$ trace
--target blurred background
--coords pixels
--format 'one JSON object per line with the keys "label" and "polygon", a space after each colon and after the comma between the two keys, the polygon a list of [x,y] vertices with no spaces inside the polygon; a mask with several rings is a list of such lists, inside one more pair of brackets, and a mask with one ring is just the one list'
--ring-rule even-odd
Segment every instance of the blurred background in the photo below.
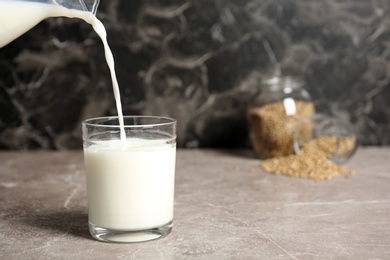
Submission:
{"label": "blurred background", "polygon": [[[259,91],[261,78],[273,75],[278,68],[285,74],[303,78],[318,110],[351,121],[362,145],[389,145],[390,139],[390,1],[386,0],[212,0],[101,0],[97,16],[105,24],[116,63],[116,70],[121,90],[124,115],[157,115],[173,117],[178,120],[178,147],[245,147],[249,146],[248,135],[247,110],[253,96]],[[0,50],[0,149],[82,149],[81,122],[87,118],[108,115],[116,115],[110,75],[105,61],[102,43],[89,24],[77,19],[49,18],[10,44]]]}

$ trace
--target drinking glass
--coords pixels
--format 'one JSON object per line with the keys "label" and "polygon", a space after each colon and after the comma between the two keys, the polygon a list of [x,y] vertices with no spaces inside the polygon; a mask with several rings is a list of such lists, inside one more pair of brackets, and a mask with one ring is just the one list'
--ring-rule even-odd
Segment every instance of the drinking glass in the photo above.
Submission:
{"label": "drinking glass", "polygon": [[121,137],[118,117],[105,117],[89,119],[82,123],[88,203],[88,209],[89,229],[92,236],[98,240],[108,242],[141,242],[156,239],[170,234],[173,224],[174,194],[175,160],[176,156],[176,120],[171,118],[148,116],[124,116],[125,139]]}

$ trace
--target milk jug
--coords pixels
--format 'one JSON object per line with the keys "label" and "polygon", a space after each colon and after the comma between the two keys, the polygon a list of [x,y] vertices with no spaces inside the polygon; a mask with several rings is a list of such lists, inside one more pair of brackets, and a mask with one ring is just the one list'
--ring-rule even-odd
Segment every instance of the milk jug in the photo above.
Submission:
{"label": "milk jug", "polygon": [[101,39],[103,43],[105,51],[105,55],[108,67],[109,67],[113,85],[113,90],[116,103],[120,126],[121,134],[121,140],[125,143],[126,136],[123,125],[123,119],[122,108],[120,100],[120,92],[118,83],[115,72],[114,59],[107,41],[107,34],[104,25],[95,16],[99,2],[99,0],[0,0],[0,48],[1,48],[27,31],[44,19],[50,17],[57,17],[61,16],[71,18],[78,18],[83,20],[90,24]]}
{"label": "milk jug", "polygon": [[77,17],[86,20],[93,19],[96,13],[99,2],[99,0],[0,0],[0,49],[29,30],[40,22],[46,18],[63,16],[72,18]]}

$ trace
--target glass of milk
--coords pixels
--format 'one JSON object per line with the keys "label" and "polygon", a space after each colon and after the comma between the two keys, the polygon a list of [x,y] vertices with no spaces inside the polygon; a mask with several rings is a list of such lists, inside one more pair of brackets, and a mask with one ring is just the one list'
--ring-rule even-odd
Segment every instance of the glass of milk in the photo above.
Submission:
{"label": "glass of milk", "polygon": [[[99,240],[109,242],[141,242],[156,239],[169,234],[172,228],[174,201],[174,185],[176,150],[176,120],[170,118],[146,116],[124,116],[124,126],[120,126],[118,117],[105,117],[89,119],[82,123],[88,202],[89,229],[92,236]],[[121,135],[121,128],[125,130],[125,136]]]}

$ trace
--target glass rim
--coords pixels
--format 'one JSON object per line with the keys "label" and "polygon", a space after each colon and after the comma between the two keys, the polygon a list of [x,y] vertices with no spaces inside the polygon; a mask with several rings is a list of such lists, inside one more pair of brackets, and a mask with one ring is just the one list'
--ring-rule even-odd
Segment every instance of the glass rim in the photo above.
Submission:
{"label": "glass rim", "polygon": [[[150,123],[144,124],[126,124],[124,121],[124,125],[125,128],[132,128],[153,127],[159,127],[164,126],[175,125],[177,122],[177,120],[169,117],[159,116],[148,116],[138,115],[136,116],[122,116],[125,122],[127,118],[128,119],[158,119],[163,121],[161,122]],[[83,126],[104,127],[111,128],[120,128],[119,120],[119,116],[104,116],[100,117],[95,117],[84,120],[82,123]],[[96,122],[100,120],[107,122],[111,120],[116,120],[114,119],[118,120],[118,124],[112,125],[104,124],[100,122]]]}

